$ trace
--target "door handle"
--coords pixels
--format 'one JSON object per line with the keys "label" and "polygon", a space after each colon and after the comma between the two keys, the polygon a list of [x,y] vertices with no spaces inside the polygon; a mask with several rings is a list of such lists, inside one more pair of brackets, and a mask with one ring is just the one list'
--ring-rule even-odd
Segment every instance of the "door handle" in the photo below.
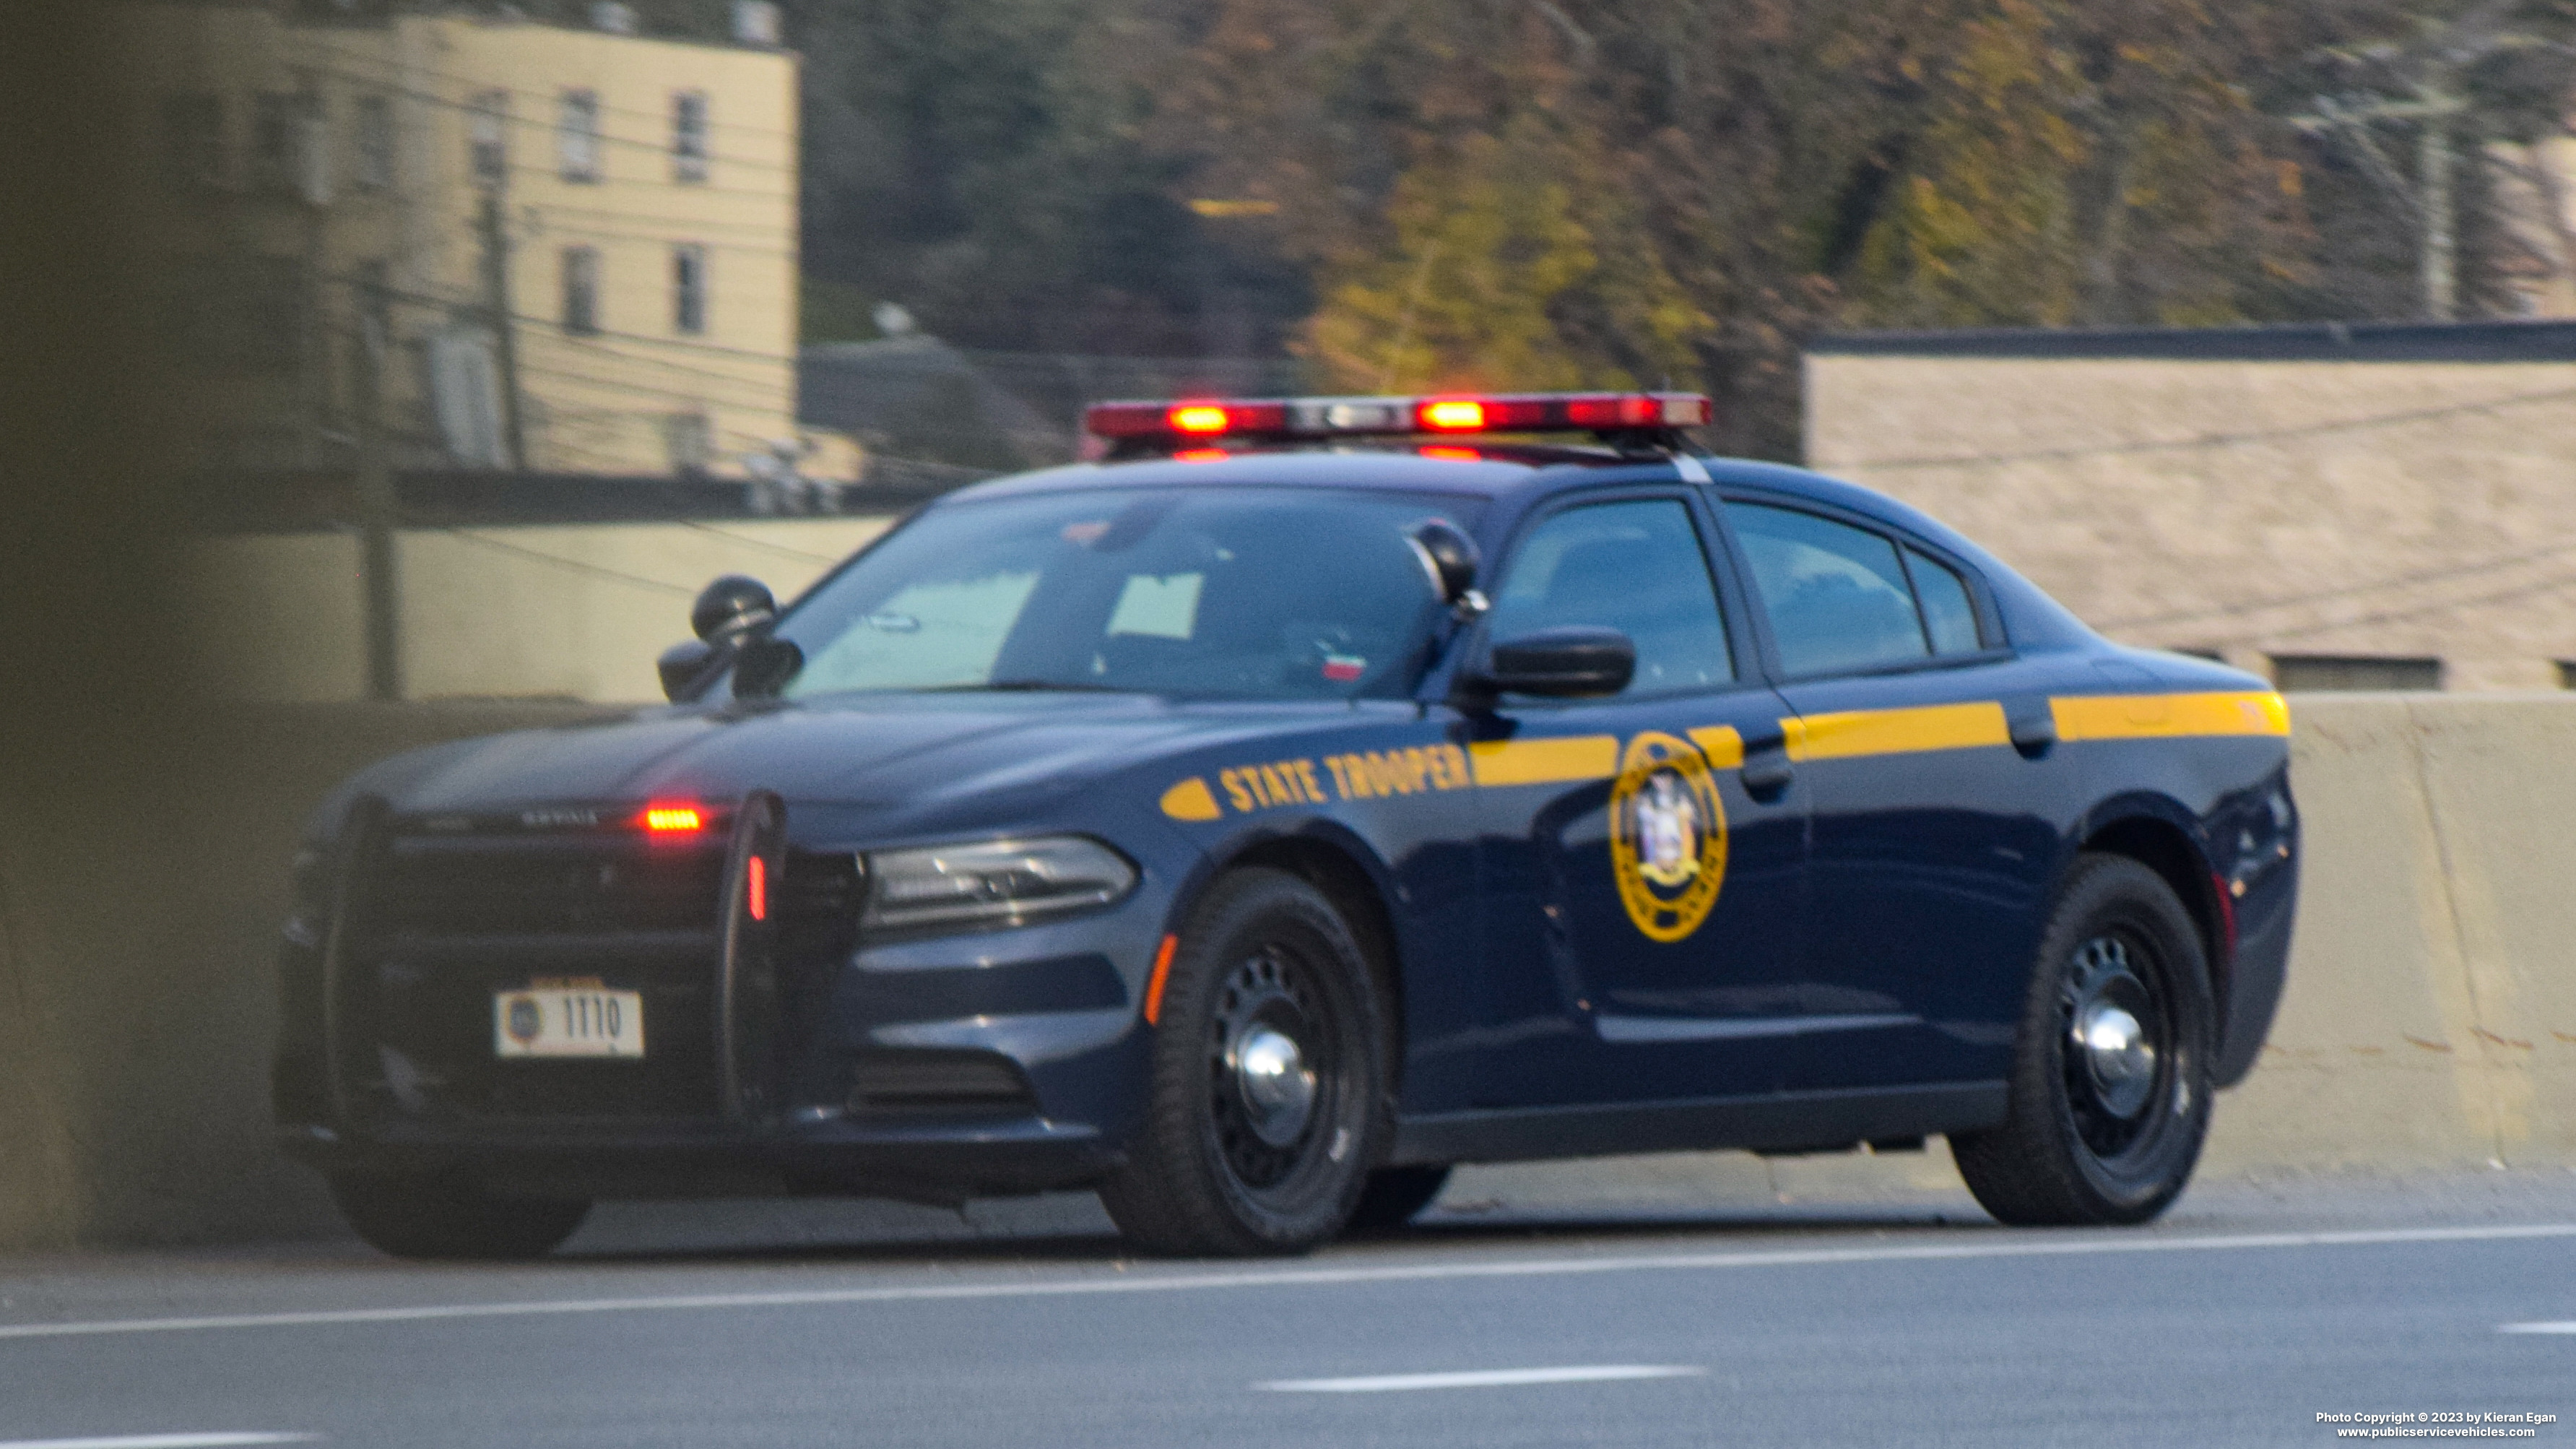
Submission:
{"label": "door handle", "polygon": [[1784,749],[1772,749],[1749,754],[1740,768],[1740,777],[1747,792],[1759,799],[1774,798],[1793,782],[1794,771]]}
{"label": "door handle", "polygon": [[2058,740],[2052,712],[2044,708],[2012,720],[2009,725],[2009,741],[2025,757],[2036,759],[2048,751]]}

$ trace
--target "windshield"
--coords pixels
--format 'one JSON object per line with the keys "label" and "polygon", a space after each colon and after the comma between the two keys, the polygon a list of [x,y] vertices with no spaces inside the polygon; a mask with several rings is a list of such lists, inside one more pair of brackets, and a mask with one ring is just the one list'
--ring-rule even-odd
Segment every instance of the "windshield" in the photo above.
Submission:
{"label": "windshield", "polygon": [[945,689],[1092,689],[1268,699],[1395,697],[1409,690],[1441,604],[1407,531],[1432,518],[1471,528],[1480,504],[1460,496],[1231,486],[1222,490],[1102,490],[968,502],[932,509],[890,537],[791,611],[777,632],[803,650],[805,665],[782,692],[793,699],[834,692]]}

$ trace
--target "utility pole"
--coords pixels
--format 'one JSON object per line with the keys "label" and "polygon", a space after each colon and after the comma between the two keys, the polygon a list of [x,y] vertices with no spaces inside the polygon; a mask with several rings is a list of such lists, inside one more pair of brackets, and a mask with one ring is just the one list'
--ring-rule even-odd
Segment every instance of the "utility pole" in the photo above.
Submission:
{"label": "utility pole", "polygon": [[361,569],[368,698],[384,703],[402,699],[398,562],[395,530],[398,506],[382,414],[388,340],[375,308],[362,305],[354,403],[357,446],[356,492],[361,524]]}
{"label": "utility pole", "polygon": [[478,227],[481,237],[485,306],[495,342],[495,363],[502,398],[504,447],[510,467],[523,468],[527,463],[513,311],[510,297],[508,243],[503,200],[497,189],[481,197]]}
{"label": "utility pole", "polygon": [[[2513,28],[2514,0],[2484,0],[2445,25],[2429,26],[2413,48],[2391,44],[2320,52],[2323,57],[2356,67],[2375,69],[2390,80],[2387,98],[2355,102],[2317,96],[2312,114],[2290,118],[2295,126],[2313,134],[2332,134],[2348,141],[2373,179],[2410,210],[2418,233],[2418,271],[2424,316],[2446,322],[2457,316],[2457,146],[2465,120],[2476,109],[2467,91],[2472,69],[2497,54],[2538,49],[2567,53],[2567,46]],[[2414,122],[2416,147],[2414,177],[2407,179],[2379,146],[2371,127],[2384,121]]]}

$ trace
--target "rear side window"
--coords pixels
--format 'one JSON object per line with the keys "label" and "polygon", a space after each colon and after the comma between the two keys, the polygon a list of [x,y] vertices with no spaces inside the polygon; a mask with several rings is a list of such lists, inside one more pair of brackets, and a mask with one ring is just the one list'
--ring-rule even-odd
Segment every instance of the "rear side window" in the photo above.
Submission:
{"label": "rear side window", "polygon": [[[1728,505],[1727,514],[1748,560],[1785,672],[1792,676],[1832,674],[1897,666],[1930,658],[1935,648],[1896,545],[1879,534],[1800,511],[1742,503]],[[1975,639],[1973,608],[1966,608],[1964,583],[1949,575],[1959,601],[1937,607],[1966,610],[1967,639]],[[1945,617],[1944,638],[1959,638],[1956,613]],[[1927,558],[1926,571],[1942,569]]]}
{"label": "rear side window", "polygon": [[1920,602],[1926,630],[1935,655],[1977,653],[1983,646],[1974,605],[1966,584],[1957,571],[1908,546],[1903,554]]}

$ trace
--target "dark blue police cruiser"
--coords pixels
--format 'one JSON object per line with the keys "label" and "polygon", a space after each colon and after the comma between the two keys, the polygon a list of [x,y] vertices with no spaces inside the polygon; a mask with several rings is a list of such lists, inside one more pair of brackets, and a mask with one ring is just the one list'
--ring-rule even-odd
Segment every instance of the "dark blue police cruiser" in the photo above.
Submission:
{"label": "dark blue police cruiser", "polygon": [[1455,1163],[1678,1149],[1903,1149],[1943,1133],[1977,1199],[2007,1223],[2133,1223],[2157,1215],[2186,1184],[2219,1089],[2246,1074],[2281,992],[2297,877],[2284,703],[2257,679],[2212,663],[2112,646],[1966,539],[1890,499],[1796,469],[1708,458],[1686,444],[1704,397],[1585,395],[1111,403],[1089,416],[1107,459],[973,486],[918,512],[782,610],[751,580],[718,580],[661,669],[674,704],[608,722],[443,745],[376,765],[327,802],[298,866],[275,1094],[283,1131],[369,1242],[407,1256],[536,1255],[562,1241],[601,1196],[801,1192],[955,1201],[973,1195],[1091,1187],[1139,1246],[1181,1255],[1293,1252],[1419,1211]]}

